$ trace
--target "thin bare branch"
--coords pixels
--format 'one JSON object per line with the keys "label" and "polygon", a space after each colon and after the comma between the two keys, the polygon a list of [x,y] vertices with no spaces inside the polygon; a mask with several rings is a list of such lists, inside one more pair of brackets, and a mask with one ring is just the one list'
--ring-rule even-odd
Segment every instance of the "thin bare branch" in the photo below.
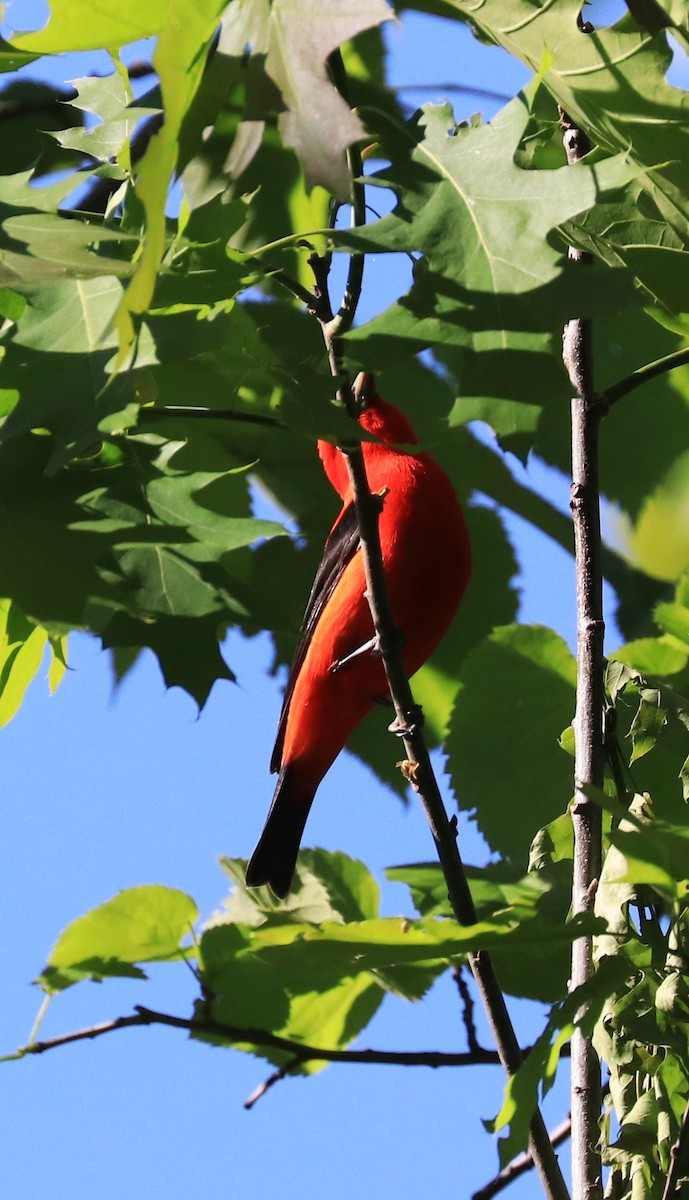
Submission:
{"label": "thin bare branch", "polygon": [[314,294],[315,298],[310,311],[320,323],[331,373],[334,379],[339,381],[336,394],[338,401],[351,416],[355,416],[351,387],[347,379],[342,375],[341,350],[338,338],[335,333],[335,320],[329,293],[329,275],[331,263],[331,255],[321,256],[314,253],[309,257],[309,264],[313,272],[315,281]]}
{"label": "thin bare branch", "polygon": [[[575,546],[577,622],[577,691],[575,721],[575,794],[572,810],[574,832],[573,913],[592,913],[601,866],[601,809],[586,797],[586,786],[602,787],[605,761],[604,732],[604,689],[602,569],[598,469],[598,435],[600,420],[607,408],[595,393],[593,374],[592,328],[589,320],[573,320],[566,326],[563,339],[563,358],[576,394],[572,401],[572,476],[571,499]],[[572,1039],[571,1094],[573,1200],[600,1200],[602,1189],[599,1132],[601,1079],[599,1062],[591,1037],[576,1029]],[[577,939],[572,948],[571,989],[584,985],[594,974],[592,937]],[[569,163],[577,163],[591,147],[585,134],[561,111],[564,144]],[[579,250],[570,249],[570,257],[585,265],[590,259]]]}
{"label": "thin bare branch", "polygon": [[465,85],[454,82],[444,82],[410,83],[396,85],[390,89],[397,94],[412,91],[429,93],[458,94],[473,96],[484,99],[492,100],[502,103],[508,103],[513,97],[508,93],[502,92],[470,85]]}
{"label": "thin bare branch", "polygon": [[[329,337],[334,341],[349,329],[353,324],[362,289],[365,256],[360,253],[353,253],[349,255],[348,273],[342,300],[337,313],[333,318]],[[356,143],[347,147],[346,154],[350,191],[351,217],[351,228],[362,226],[366,223],[366,212],[365,189],[363,182],[363,164],[360,146]],[[336,49],[329,57],[328,64],[331,76],[335,85],[345,101],[351,106],[349,82],[340,50]]]}
{"label": "thin bare branch", "polygon": [[478,1042],[476,1028],[473,1015],[474,1005],[472,996],[463,974],[463,966],[459,965],[453,968],[453,976],[456,982],[462,1003],[462,1011],[468,1046],[471,1052],[479,1052],[481,1048]]}
{"label": "thin bare branch", "polygon": [[[489,1200],[507,1187],[516,1179],[534,1168],[533,1156],[529,1153],[524,1153],[513,1160],[490,1181],[485,1185],[472,1194],[471,1200]],[[569,1116],[550,1133],[551,1142],[554,1148],[565,1142],[571,1135],[571,1121]]]}
{"label": "thin bare branch", "polygon": [[137,1005],[133,1014],[46,1039],[32,1042],[19,1048],[10,1058],[20,1058],[44,1053],[62,1046],[96,1038],[127,1028],[160,1025],[185,1030],[189,1033],[221,1037],[228,1043],[248,1044],[280,1051],[290,1055],[291,1062],[282,1069],[286,1072],[307,1061],[318,1061],[356,1064],[440,1067],[458,1067],[499,1064],[497,1052],[480,1049],[476,1052],[463,1052],[453,1053],[436,1051],[339,1050],[309,1045],[278,1036],[264,1030],[231,1026],[209,1019],[187,1018],[161,1012]]}
{"label": "thin bare branch", "polygon": [[286,1078],[298,1064],[298,1060],[294,1059],[291,1062],[284,1065],[272,1073],[259,1085],[256,1088],[244,1103],[244,1109],[248,1111],[276,1084],[280,1082]]}

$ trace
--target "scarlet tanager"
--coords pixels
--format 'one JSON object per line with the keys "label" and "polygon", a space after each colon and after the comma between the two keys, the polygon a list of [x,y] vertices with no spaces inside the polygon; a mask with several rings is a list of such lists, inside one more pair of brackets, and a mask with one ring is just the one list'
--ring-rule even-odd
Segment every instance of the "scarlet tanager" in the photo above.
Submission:
{"label": "scarlet tanager", "polygon": [[[285,695],[270,769],[279,775],[267,822],[246,871],[247,886],[269,885],[275,895],[285,899],[290,889],[300,843],[313,798],[321,781],[350,736],[374,704],[389,697],[382,659],[374,651],[374,630],[366,595],[366,584],[352,491],[344,454],[334,446],[321,440],[317,445],[326,475],[344,503],[326,542],[323,556],[311,591]],[[360,397],[359,425],[381,441],[363,441],[362,447],[370,490],[384,496],[379,526],[382,555],[393,618],[404,636],[403,657],[408,675],[413,675],[429,658],[450,624],[469,581],[471,566],[470,543],[459,503],[450,480],[427,452],[401,449],[419,442],[405,415],[376,395]]]}

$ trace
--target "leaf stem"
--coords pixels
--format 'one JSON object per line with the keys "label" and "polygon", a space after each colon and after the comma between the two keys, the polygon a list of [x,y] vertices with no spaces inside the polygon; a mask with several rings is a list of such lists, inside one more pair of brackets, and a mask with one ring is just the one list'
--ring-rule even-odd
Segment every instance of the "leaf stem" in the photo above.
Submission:
{"label": "leaf stem", "polygon": [[230,409],[216,409],[197,406],[176,405],[172,406],[143,406],[140,411],[138,426],[147,423],[180,418],[196,420],[218,420],[272,427],[285,429],[285,425],[276,417],[266,414],[253,414]]}
{"label": "leaf stem", "polygon": [[657,377],[689,363],[689,348],[683,348],[641,367],[611,386],[602,394],[602,398],[610,406],[637,388]]}
{"label": "leaf stem", "polygon": [[44,998],[32,1027],[29,1037],[29,1046],[35,1044],[39,1030],[45,1017],[53,998],[49,993]]}
{"label": "leaf stem", "polygon": [[[311,309],[313,305],[313,293],[281,268],[273,268],[263,260],[259,253],[243,255],[242,260],[244,264],[257,270],[264,276],[279,284],[304,304],[307,308]],[[260,248],[264,250],[273,248],[283,243],[285,244],[296,239],[294,237],[280,239],[280,243],[275,243],[271,246]],[[303,240],[303,235],[299,235],[298,241]]]}
{"label": "leaf stem", "polygon": [[[585,787],[602,787],[605,756],[603,719],[604,703],[604,634],[598,468],[598,429],[605,407],[593,386],[592,322],[578,319],[567,323],[563,340],[563,357],[575,394],[571,404],[572,434],[572,475],[571,496],[575,549],[577,625],[577,691],[575,721],[575,793],[572,809],[574,833],[573,894],[573,914],[592,912],[601,868],[601,809],[587,798]],[[571,1093],[573,1200],[599,1200],[602,1194],[599,1142],[600,1095],[600,1064],[590,1036],[576,1029],[572,1038]],[[593,941],[590,935],[573,942],[570,991],[585,984],[594,974]],[[575,164],[591,147],[585,134],[561,111],[563,138],[569,164]],[[570,248],[569,256],[585,265],[590,260],[583,252]]]}

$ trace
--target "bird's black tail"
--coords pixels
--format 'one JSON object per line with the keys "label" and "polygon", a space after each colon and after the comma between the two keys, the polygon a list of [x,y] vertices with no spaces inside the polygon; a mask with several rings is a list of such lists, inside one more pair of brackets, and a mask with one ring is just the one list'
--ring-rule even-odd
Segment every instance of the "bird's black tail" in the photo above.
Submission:
{"label": "bird's black tail", "polygon": [[263,832],[247,866],[245,879],[248,888],[268,884],[277,898],[285,899],[290,891],[301,841],[313,796],[295,798],[291,792],[289,767],[280,772],[273,799]]}

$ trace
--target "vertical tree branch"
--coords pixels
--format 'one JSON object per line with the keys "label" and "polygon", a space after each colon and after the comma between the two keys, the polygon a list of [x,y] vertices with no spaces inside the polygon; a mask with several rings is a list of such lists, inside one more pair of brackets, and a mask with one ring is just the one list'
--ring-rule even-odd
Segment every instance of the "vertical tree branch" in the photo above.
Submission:
{"label": "vertical tree branch", "polygon": [[[575,793],[572,812],[574,830],[573,913],[592,912],[601,865],[601,810],[586,797],[586,786],[602,787],[604,768],[604,667],[603,648],[604,636],[598,467],[598,429],[605,407],[594,391],[591,323],[587,320],[572,320],[566,327],[563,340],[563,358],[576,394],[572,401],[572,480],[571,495],[575,548],[577,628],[577,692],[575,722]],[[600,1065],[590,1037],[577,1029],[572,1037],[571,1066],[572,1174],[573,1200],[599,1200],[602,1194],[599,1142],[600,1094]],[[592,938],[586,936],[573,943],[570,987],[576,989],[590,979],[594,971]],[[563,113],[564,144],[570,165],[578,161],[591,148],[587,138]],[[585,264],[586,255],[570,249],[570,257]]]}

